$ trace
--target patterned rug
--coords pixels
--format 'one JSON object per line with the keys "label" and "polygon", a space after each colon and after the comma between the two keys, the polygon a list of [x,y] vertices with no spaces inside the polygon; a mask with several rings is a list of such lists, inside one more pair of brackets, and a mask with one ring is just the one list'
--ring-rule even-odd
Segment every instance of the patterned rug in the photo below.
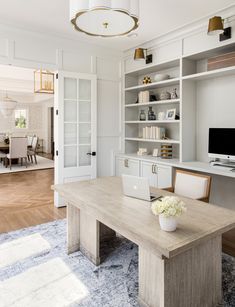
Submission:
{"label": "patterned rug", "polygon": [[[137,300],[138,288],[138,250],[136,245],[125,239],[119,238],[105,247],[110,253],[104,262],[97,268],[79,252],[74,253],[68,256],[66,253],[66,220],[60,220],[54,222],[40,225],[0,235],[0,244],[9,248],[10,242],[20,242],[18,239],[36,234],[41,235],[42,239],[47,241],[50,247],[40,251],[37,255],[33,254],[31,256],[25,252],[26,258],[22,259],[22,252],[18,259],[14,256],[15,262],[1,267],[0,272],[0,306],[37,307],[35,306],[46,307],[78,306],[85,307],[127,307],[138,306]],[[226,307],[235,307],[235,258],[223,254],[223,285],[224,301],[221,306]],[[17,243],[10,247],[17,254]]]}

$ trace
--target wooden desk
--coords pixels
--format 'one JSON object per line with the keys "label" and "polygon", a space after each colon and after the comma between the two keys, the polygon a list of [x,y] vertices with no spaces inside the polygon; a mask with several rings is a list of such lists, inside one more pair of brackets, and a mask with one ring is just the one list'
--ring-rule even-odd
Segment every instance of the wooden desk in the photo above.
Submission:
{"label": "wooden desk", "polygon": [[[135,243],[139,246],[139,301],[142,306],[161,307],[196,307],[200,306],[214,307],[221,299],[221,279],[222,275],[221,260],[221,234],[235,227],[235,212],[223,208],[182,197],[188,208],[186,214],[179,218],[179,227],[174,233],[168,233],[160,230],[158,219],[151,212],[149,202],[139,200],[123,196],[120,177],[107,177],[88,181],[57,185],[53,188],[67,201],[68,235],[68,254],[80,250],[97,266],[100,262],[100,241],[105,236],[112,236],[114,230]],[[167,191],[157,190],[163,195],[171,195]]]}

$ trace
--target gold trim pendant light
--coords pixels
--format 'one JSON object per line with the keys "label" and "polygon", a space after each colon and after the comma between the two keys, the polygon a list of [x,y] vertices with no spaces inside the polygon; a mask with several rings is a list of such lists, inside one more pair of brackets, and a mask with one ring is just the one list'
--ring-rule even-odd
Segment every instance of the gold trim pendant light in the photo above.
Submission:
{"label": "gold trim pendant light", "polygon": [[139,16],[139,0],[70,0],[70,20],[76,30],[92,36],[109,37],[113,37],[126,35],[134,30],[138,28]]}
{"label": "gold trim pendant light", "polygon": [[213,17],[209,20],[208,29],[208,35],[212,35],[221,34],[224,32],[224,27],[222,18],[219,16],[215,16]]}

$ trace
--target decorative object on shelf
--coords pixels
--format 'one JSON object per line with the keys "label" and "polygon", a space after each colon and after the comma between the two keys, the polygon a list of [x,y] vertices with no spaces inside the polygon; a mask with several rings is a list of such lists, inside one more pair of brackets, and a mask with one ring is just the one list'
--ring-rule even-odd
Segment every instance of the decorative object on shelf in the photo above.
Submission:
{"label": "decorative object on shelf", "polygon": [[145,60],[145,63],[148,64],[152,63],[153,56],[152,55],[152,54],[147,55],[147,49],[141,48],[137,48],[136,50],[135,48],[134,59],[134,60],[138,60],[137,61],[141,60]]}
{"label": "decorative object on shelf", "polygon": [[174,88],[171,93],[171,99],[177,99],[178,98],[177,89],[178,88]]}
{"label": "decorative object on shelf", "polygon": [[150,95],[149,91],[141,91],[140,93],[139,91],[138,99],[139,103],[145,103],[149,102],[150,96]]}
{"label": "decorative object on shelf", "polygon": [[158,82],[169,79],[171,77],[167,74],[155,74],[154,79],[155,82]]}
{"label": "decorative object on shelf", "polygon": [[165,128],[161,127],[153,126],[148,126],[143,128],[143,138],[146,139],[154,139],[156,140],[163,139],[163,138],[165,135]]}
{"label": "decorative object on shelf", "polygon": [[158,157],[159,151],[159,150],[160,149],[157,148],[153,149],[152,157],[153,156],[154,157]]}
{"label": "decorative object on shelf", "polygon": [[171,99],[171,95],[168,91],[165,91],[161,92],[160,96],[160,100],[166,100]]}
{"label": "decorative object on shelf", "polygon": [[139,22],[139,0],[113,1],[95,0],[71,0],[70,3],[70,20],[76,30],[92,36],[109,37],[121,36],[126,35],[131,32],[138,28]]}
{"label": "decorative object on shelf", "polygon": [[149,99],[150,102],[157,101],[157,99],[156,95],[152,94],[150,94],[150,101]]}
{"label": "decorative object on shelf", "polygon": [[158,115],[158,120],[165,120],[165,115],[166,117],[165,112],[159,112]]}
{"label": "decorative object on shelf", "polygon": [[51,72],[47,70],[44,71],[41,69],[34,72],[34,92],[37,93],[41,93],[54,94],[54,73]]}
{"label": "decorative object on shelf", "polygon": [[153,111],[151,106],[149,106],[148,115],[148,120],[152,121],[150,120],[156,120],[156,116],[154,112],[155,111]]}
{"label": "decorative object on shelf", "polygon": [[164,159],[171,159],[172,157],[173,148],[172,144],[161,144],[161,158]]}
{"label": "decorative object on shelf", "polygon": [[144,83],[142,84],[148,84],[152,83],[151,78],[147,76],[145,77],[144,78],[142,82]]}
{"label": "decorative object on shelf", "polygon": [[171,110],[167,110],[166,117],[167,120],[175,120],[176,116],[176,109],[169,109]]}
{"label": "decorative object on shelf", "polygon": [[226,40],[231,38],[231,27],[224,28],[224,24],[225,20],[223,20],[221,16],[215,16],[209,19],[208,30],[208,35],[219,35],[219,40],[222,41]]}
{"label": "decorative object on shelf", "polygon": [[154,202],[153,201],[151,208],[154,215],[158,215],[159,217],[159,223],[162,230],[169,232],[175,231],[177,227],[177,217],[181,216],[187,210],[185,204],[179,197],[171,196],[166,196]]}
{"label": "decorative object on shelf", "polygon": [[12,99],[8,96],[7,91],[6,94],[0,102],[0,110],[2,114],[5,118],[10,117],[15,109],[18,102]]}
{"label": "decorative object on shelf", "polygon": [[208,59],[207,64],[207,70],[209,71],[217,69],[224,68],[232,66],[235,66],[235,52],[230,52],[225,54],[224,54]]}
{"label": "decorative object on shelf", "polygon": [[146,121],[146,115],[144,110],[142,110],[140,111],[139,120],[142,121]]}
{"label": "decorative object on shelf", "polygon": [[140,156],[147,155],[148,154],[147,149],[148,148],[139,148],[138,152],[137,150],[137,155]]}

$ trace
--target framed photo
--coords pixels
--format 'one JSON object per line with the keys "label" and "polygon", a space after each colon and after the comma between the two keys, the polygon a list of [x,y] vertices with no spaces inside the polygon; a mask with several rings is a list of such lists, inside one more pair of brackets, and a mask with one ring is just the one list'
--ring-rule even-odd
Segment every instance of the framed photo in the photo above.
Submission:
{"label": "framed photo", "polygon": [[152,156],[154,157],[158,157],[159,150],[157,149],[159,148],[155,148],[154,150],[153,148],[153,152]]}
{"label": "framed photo", "polygon": [[167,120],[175,120],[176,116],[176,109],[169,109],[171,110],[167,110],[166,117]]}

